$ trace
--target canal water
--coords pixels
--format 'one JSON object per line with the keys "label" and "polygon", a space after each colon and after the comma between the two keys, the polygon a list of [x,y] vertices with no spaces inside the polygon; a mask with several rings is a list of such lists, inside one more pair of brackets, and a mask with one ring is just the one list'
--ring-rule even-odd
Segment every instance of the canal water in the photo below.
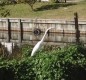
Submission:
{"label": "canal water", "polygon": [[[78,41],[82,42],[82,43],[86,44],[86,34],[81,34],[77,37],[76,38],[76,34],[72,33],[74,34],[59,33],[52,33],[54,32],[46,34],[44,42],[49,42],[47,43],[51,42],[53,44],[57,43],[55,44],[64,43],[74,43]],[[35,35],[34,32],[23,32],[21,38],[22,39],[22,43],[27,43],[31,42],[29,43],[33,45],[33,42],[39,42],[37,41],[41,40],[42,36],[43,38],[44,33],[42,33],[39,35]],[[17,32],[13,31],[11,33],[10,41],[16,43],[14,42],[19,42],[20,34],[20,32],[16,31]],[[7,36],[8,38],[7,34],[7,31],[0,31],[0,41],[7,41]]]}

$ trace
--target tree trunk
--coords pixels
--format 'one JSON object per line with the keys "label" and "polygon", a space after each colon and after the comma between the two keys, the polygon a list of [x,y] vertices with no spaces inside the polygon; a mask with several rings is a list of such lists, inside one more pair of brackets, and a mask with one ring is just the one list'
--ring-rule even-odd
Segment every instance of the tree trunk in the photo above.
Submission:
{"label": "tree trunk", "polygon": [[33,6],[34,5],[30,5],[30,6],[32,10],[33,11],[34,11]]}
{"label": "tree trunk", "polygon": [[66,0],[65,0],[65,4],[66,2]]}

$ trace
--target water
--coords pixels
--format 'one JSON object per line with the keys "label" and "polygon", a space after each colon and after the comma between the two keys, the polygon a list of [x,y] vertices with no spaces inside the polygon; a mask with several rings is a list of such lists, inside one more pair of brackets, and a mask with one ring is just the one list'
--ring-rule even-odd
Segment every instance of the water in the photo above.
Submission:
{"label": "water", "polygon": [[[77,40],[76,34],[72,34],[58,33],[49,33],[49,35],[47,34],[45,38],[44,42],[48,42],[46,43],[52,42],[52,44],[57,43],[55,44],[64,43],[73,43],[77,42]],[[32,32],[23,32],[21,38],[22,39],[22,43],[27,43],[34,44],[35,41],[35,43],[38,42],[40,39],[41,41],[42,36],[43,38],[44,33],[39,34],[41,35],[36,35]],[[20,32],[16,32],[12,31],[11,33],[11,37],[10,41],[16,43],[20,42],[19,41],[20,36]],[[5,41],[3,42],[7,41],[7,39],[8,35],[6,31],[1,31],[0,34],[0,41]],[[86,44],[86,34],[79,34],[81,35],[77,38],[80,39],[78,41],[82,42],[82,43]]]}

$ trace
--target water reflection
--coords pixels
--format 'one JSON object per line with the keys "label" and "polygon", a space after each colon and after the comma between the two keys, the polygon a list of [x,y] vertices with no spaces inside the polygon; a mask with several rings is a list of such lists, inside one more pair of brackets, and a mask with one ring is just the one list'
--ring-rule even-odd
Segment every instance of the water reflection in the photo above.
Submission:
{"label": "water reflection", "polygon": [[[48,34],[47,34],[45,38],[45,42],[52,42],[65,43],[73,43],[77,42],[76,34],[69,34],[61,33],[63,34],[55,33],[49,33],[49,37]],[[33,32],[23,32],[22,39],[23,42],[28,41],[26,42],[33,41],[37,41],[41,40],[42,36],[43,38],[44,33],[42,33],[42,34],[37,36],[36,34],[35,36]],[[20,36],[20,32],[16,31],[18,32],[11,32],[11,40],[15,40],[13,41],[18,40],[19,40]],[[0,39],[2,39],[6,40],[8,36],[8,33],[5,31],[0,31]],[[79,39],[80,41],[81,42],[86,43],[86,35],[84,34],[85,35],[80,35]]]}

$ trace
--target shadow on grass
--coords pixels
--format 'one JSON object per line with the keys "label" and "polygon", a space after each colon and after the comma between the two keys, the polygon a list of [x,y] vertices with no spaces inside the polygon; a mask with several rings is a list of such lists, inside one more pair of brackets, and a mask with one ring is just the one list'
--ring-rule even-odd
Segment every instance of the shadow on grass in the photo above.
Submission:
{"label": "shadow on grass", "polygon": [[6,2],[1,2],[3,3],[0,3],[0,15],[1,17],[5,17],[10,16],[10,9],[7,9],[3,6],[8,5],[10,5],[5,3]]}
{"label": "shadow on grass", "polygon": [[47,10],[58,9],[60,7],[66,7],[70,6],[77,5],[76,3],[56,3],[58,4],[54,4],[44,5],[40,7],[35,9],[35,11],[42,11]]}
{"label": "shadow on grass", "polygon": [[0,14],[2,16],[0,17],[5,17],[10,16],[10,10],[8,9],[3,9]]}
{"label": "shadow on grass", "polygon": [[1,17],[5,17],[10,16],[10,10],[5,8],[3,7],[5,6],[0,6],[0,15]]}

